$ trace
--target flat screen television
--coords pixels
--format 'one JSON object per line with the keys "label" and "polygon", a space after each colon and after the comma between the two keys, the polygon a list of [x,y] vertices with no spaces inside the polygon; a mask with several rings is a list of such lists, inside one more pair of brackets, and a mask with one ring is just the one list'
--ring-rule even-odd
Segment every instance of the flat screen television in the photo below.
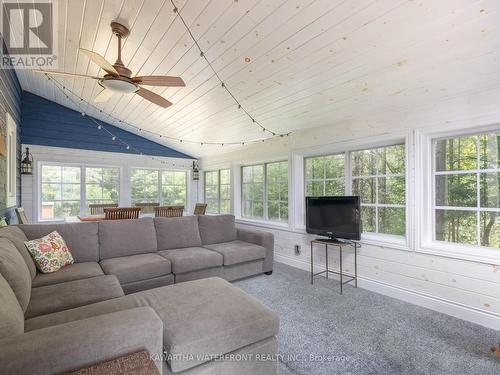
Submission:
{"label": "flat screen television", "polygon": [[336,196],[334,197],[306,197],[306,229],[307,233],[315,234],[328,237],[332,239],[360,240],[361,234],[360,205],[360,196]]}

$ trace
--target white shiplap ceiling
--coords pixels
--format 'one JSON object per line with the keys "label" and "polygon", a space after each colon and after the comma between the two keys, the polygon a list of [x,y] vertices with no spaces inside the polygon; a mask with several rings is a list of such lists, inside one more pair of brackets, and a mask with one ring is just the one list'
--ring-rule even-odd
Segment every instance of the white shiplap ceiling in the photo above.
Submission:
{"label": "white shiplap ceiling", "polygon": [[[435,102],[500,86],[500,2],[496,0],[193,0],[176,0],[176,4],[211,62],[230,89],[255,118],[266,127],[278,133],[323,126],[340,126],[344,120],[362,116]],[[116,58],[116,39],[112,35],[109,25],[113,19],[130,26],[131,34],[124,42],[122,60],[137,75],[164,74],[181,76],[187,84],[184,88],[152,88],[175,104],[165,109],[153,105],[136,95],[115,96],[106,103],[95,106],[103,112],[87,110],[90,114],[109,122],[108,113],[130,124],[155,133],[202,142],[239,142],[263,137],[263,132],[240,111],[202,58],[185,28],[174,12],[170,0],[58,0],[59,50],[59,71],[102,76],[102,71],[78,51],[79,47],[100,53],[113,64]],[[23,89],[69,107],[71,103],[45,77],[20,69],[18,75]],[[99,91],[98,82],[88,79],[56,77],[58,81],[90,103]],[[222,152],[221,148],[185,142],[181,143],[148,136],[154,140],[195,156],[203,156]]]}

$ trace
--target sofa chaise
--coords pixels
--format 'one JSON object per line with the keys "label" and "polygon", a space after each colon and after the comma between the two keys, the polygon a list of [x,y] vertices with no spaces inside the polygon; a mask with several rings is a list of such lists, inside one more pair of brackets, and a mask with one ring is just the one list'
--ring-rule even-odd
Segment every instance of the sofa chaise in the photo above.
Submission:
{"label": "sofa chaise", "polygon": [[[232,215],[109,221],[94,223],[19,225],[0,229],[0,373],[33,373],[40,374],[61,373],[101,362],[144,349],[149,351],[158,368],[165,374],[276,374],[277,362],[255,360],[257,353],[262,358],[271,358],[277,351],[278,316],[261,303],[227,282],[256,274],[272,272],[273,236],[268,233],[236,229]],[[24,244],[26,240],[41,237],[56,229],[67,242],[75,260],[74,264],[50,274],[39,274]],[[245,358],[237,362],[233,358]]]}

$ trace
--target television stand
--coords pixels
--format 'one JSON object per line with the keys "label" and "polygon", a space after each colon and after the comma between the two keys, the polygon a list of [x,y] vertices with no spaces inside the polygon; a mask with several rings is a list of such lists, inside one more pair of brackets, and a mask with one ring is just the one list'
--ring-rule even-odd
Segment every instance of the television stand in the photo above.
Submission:
{"label": "television stand", "polygon": [[[347,241],[330,238],[321,238],[312,240],[310,245],[311,251],[311,255],[310,259],[311,265],[311,284],[314,284],[314,277],[325,273],[328,280],[329,273],[337,274],[340,278],[340,293],[342,296],[343,290],[343,285],[354,281],[355,288],[357,288],[357,250],[360,245],[354,241]],[[315,273],[314,273],[313,244],[320,244],[325,246],[325,270]],[[354,274],[350,273],[345,273],[343,270],[343,251],[345,247],[352,247],[354,250]],[[329,246],[334,246],[339,248],[339,271],[329,269],[328,260],[328,250]],[[344,275],[349,276],[347,280],[344,281]]]}

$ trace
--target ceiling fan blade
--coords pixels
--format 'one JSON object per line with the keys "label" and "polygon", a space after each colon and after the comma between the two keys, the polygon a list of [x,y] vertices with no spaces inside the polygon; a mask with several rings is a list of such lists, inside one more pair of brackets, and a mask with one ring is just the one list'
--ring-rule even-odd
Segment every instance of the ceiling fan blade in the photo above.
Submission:
{"label": "ceiling fan blade", "polygon": [[80,51],[86,55],[92,61],[99,66],[108,73],[115,76],[119,76],[119,74],[112,64],[107,61],[104,57],[97,53],[86,49],[80,48]]}
{"label": "ceiling fan blade", "polygon": [[134,92],[139,95],[145,99],[161,107],[166,108],[172,105],[172,103],[166,99],[159,95],[149,90],[142,88],[138,89],[140,90]]}
{"label": "ceiling fan blade", "polygon": [[36,70],[32,70],[34,73],[43,74],[57,75],[68,76],[85,78],[98,79],[98,80],[102,78],[99,77],[86,75],[74,73],[70,73],[58,71],[54,71]]}
{"label": "ceiling fan blade", "polygon": [[94,97],[94,102],[98,103],[107,102],[111,97],[114,93],[112,90],[106,89],[104,89]]}
{"label": "ceiling fan blade", "polygon": [[184,81],[179,77],[168,76],[154,75],[149,76],[137,76],[132,78],[133,81],[139,84],[145,85],[156,86],[179,87],[184,87],[185,85]]}

